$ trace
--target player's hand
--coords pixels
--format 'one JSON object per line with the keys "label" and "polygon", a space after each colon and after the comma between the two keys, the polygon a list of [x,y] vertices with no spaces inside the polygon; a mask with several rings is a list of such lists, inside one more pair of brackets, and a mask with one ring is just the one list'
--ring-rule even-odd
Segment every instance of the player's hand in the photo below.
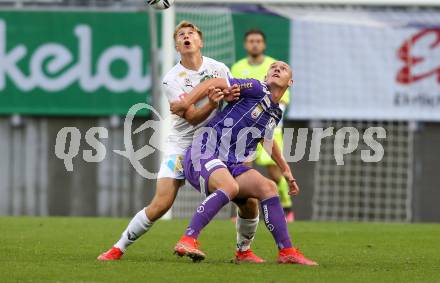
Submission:
{"label": "player's hand", "polygon": [[208,90],[208,94],[209,102],[213,107],[217,107],[220,101],[224,99],[224,93],[218,88],[210,87]]}
{"label": "player's hand", "polygon": [[223,90],[223,91],[225,95],[225,101],[230,102],[238,100],[240,96],[240,88],[236,83],[228,88]]}
{"label": "player's hand", "polygon": [[183,117],[183,116],[185,112],[188,108],[184,100],[179,100],[181,101],[175,101],[170,103],[170,109],[171,113],[177,115],[181,117]]}
{"label": "player's hand", "polygon": [[298,195],[300,190],[295,178],[293,176],[290,170],[288,170],[282,173],[288,183],[289,189],[289,195],[293,195],[294,196]]}

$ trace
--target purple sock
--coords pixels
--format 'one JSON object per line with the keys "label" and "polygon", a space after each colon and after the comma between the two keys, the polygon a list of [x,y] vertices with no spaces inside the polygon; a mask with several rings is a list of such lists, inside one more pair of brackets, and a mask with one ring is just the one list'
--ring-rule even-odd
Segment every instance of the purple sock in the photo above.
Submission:
{"label": "purple sock", "polygon": [[279,249],[292,247],[292,243],[289,235],[285,218],[283,210],[281,206],[280,201],[278,196],[261,201],[261,208],[263,212],[264,217],[264,221],[268,230],[272,233],[274,239]]}
{"label": "purple sock", "polygon": [[199,206],[196,213],[194,214],[190,223],[184,235],[197,239],[201,231],[214,217],[220,210],[224,206],[230,201],[228,196],[225,192],[219,189],[213,193],[208,196]]}

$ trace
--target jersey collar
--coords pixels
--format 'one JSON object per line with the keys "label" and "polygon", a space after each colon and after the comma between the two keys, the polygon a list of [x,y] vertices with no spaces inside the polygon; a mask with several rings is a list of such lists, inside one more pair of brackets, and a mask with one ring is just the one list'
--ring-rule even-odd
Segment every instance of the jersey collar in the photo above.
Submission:
{"label": "jersey collar", "polygon": [[267,84],[265,83],[267,82],[264,82],[262,83],[263,87],[266,87],[270,94],[271,95],[266,95],[268,96],[270,100],[272,105],[276,107],[279,107],[279,103],[274,102],[272,96],[272,94],[270,90],[270,86]]}
{"label": "jersey collar", "polygon": [[189,73],[200,73],[205,67],[206,61],[207,61],[205,56],[202,56],[202,63],[200,67],[197,71],[189,69],[188,69],[182,65],[180,59],[179,62],[179,66],[185,71]]}

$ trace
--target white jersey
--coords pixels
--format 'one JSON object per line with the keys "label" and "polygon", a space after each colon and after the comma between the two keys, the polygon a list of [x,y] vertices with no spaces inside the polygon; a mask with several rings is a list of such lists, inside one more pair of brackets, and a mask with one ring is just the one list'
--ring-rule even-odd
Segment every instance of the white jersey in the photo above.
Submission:
{"label": "white jersey", "polygon": [[[174,66],[165,76],[162,82],[163,91],[167,97],[169,102],[180,100],[184,95],[189,93],[192,89],[205,80],[211,78],[223,78],[227,79],[231,76],[229,68],[224,64],[208,57],[203,57],[203,63],[198,71],[190,70],[179,63]],[[194,133],[197,129],[203,126],[218,112],[215,109],[205,121],[195,126],[192,125],[184,119],[176,115],[172,114],[171,119],[172,128],[167,139],[167,152],[175,154],[183,154],[187,148],[191,145]],[[195,105],[200,106],[206,104],[209,98],[204,98]]]}

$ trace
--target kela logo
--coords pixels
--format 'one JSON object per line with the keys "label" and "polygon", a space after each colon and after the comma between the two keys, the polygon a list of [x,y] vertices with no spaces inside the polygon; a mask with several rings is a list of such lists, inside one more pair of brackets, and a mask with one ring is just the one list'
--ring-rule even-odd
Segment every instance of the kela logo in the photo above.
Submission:
{"label": "kela logo", "polygon": [[[398,50],[398,56],[400,60],[404,62],[404,66],[399,71],[396,78],[397,82],[406,85],[434,76],[436,77],[438,83],[440,84],[440,62],[437,57],[437,62],[433,62],[435,57],[433,52],[440,52],[440,28],[432,28],[423,30],[414,35],[404,42]],[[436,63],[438,64],[432,68],[432,63]],[[434,56],[428,56],[432,54]]]}
{"label": "kela logo", "polygon": [[[38,88],[48,92],[57,92],[77,83],[84,92],[93,92],[103,87],[112,92],[120,93],[129,91],[144,92],[151,87],[151,76],[143,71],[147,69],[141,65],[144,61],[142,48],[138,46],[113,45],[102,51],[98,56],[95,65],[93,65],[92,50],[92,32],[90,26],[83,24],[77,25],[71,33],[77,38],[77,46],[78,54],[72,54],[71,50],[60,43],[50,42],[42,44],[34,50],[30,50],[23,44],[19,44],[7,50],[7,26],[5,21],[0,18],[0,91],[6,90],[6,77],[22,92],[28,92]],[[125,75],[116,77],[111,73],[111,65],[117,61],[122,61],[127,66]],[[29,71],[24,72],[19,66],[23,66],[22,59],[29,57]],[[77,58],[76,63],[73,58]]]}

